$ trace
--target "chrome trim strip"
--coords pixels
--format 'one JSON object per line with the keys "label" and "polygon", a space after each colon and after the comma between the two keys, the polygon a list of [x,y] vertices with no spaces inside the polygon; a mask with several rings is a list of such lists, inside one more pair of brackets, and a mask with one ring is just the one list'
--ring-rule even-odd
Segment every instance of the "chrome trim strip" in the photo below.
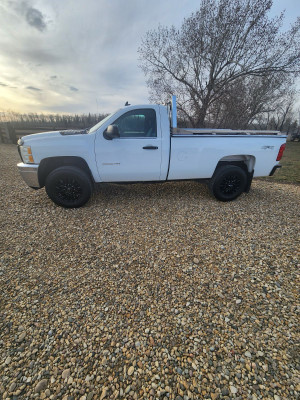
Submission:
{"label": "chrome trim strip", "polygon": [[30,164],[19,163],[17,166],[20,174],[23,179],[28,186],[34,188],[40,188],[40,185],[38,179],[38,169],[39,165],[37,164]]}

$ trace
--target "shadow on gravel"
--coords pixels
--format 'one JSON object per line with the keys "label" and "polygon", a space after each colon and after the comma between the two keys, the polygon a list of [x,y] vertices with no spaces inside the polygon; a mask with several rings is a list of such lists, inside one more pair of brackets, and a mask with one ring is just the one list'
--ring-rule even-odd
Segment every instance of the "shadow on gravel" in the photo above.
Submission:
{"label": "shadow on gravel", "polygon": [[187,201],[193,200],[206,199],[214,200],[206,184],[202,182],[201,183],[193,181],[185,181],[183,182],[146,183],[128,184],[100,183],[95,186],[94,192],[92,197],[94,202],[108,201],[115,201],[116,199],[123,200],[127,199],[130,200],[151,198],[155,200],[180,198],[181,200],[185,197]]}

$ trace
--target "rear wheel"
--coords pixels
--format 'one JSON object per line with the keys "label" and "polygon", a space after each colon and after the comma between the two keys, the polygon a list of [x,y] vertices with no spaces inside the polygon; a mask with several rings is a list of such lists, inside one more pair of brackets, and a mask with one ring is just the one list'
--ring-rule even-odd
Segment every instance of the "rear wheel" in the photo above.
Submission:
{"label": "rear wheel", "polygon": [[90,178],[86,172],[77,167],[67,166],[63,166],[52,171],[46,178],[45,187],[47,193],[51,200],[58,205],[68,208],[77,208],[83,206],[89,199],[92,193],[92,183]]}
{"label": "rear wheel", "polygon": [[237,166],[231,165],[227,165],[217,170],[213,176],[210,181],[210,188],[214,196],[219,200],[224,202],[234,200],[244,192],[246,188],[247,182],[247,175],[245,171],[241,168]]}

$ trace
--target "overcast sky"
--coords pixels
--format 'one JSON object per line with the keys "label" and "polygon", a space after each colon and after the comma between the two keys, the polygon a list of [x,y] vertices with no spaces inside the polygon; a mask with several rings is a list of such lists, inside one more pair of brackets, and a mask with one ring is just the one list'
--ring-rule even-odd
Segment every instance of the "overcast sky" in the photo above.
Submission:
{"label": "overcast sky", "polygon": [[[0,111],[10,110],[22,112],[59,112],[78,113],[111,112],[123,105],[127,100],[132,104],[148,103],[148,93],[143,73],[138,67],[138,58],[137,51],[143,35],[150,29],[156,28],[158,24],[179,26],[185,16],[189,15],[199,7],[199,1],[192,0],[37,0],[0,0]],[[300,15],[300,0],[275,0],[272,15],[278,14],[286,8],[286,28]]]}

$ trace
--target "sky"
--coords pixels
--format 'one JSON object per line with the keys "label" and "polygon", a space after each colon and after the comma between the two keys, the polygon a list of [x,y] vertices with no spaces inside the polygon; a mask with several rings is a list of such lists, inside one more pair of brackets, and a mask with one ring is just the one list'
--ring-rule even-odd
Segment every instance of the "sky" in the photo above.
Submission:
{"label": "sky", "polygon": [[[188,16],[199,7],[199,1],[192,0],[32,0],[0,0],[0,111],[59,113],[109,113],[122,106],[127,101],[132,104],[147,104],[149,95],[144,74],[138,66],[138,57],[137,50],[146,31],[157,28],[159,24],[180,26],[184,17]],[[278,15],[281,11],[286,10],[285,26],[287,30],[300,14],[300,0],[275,0],[271,15]]]}

